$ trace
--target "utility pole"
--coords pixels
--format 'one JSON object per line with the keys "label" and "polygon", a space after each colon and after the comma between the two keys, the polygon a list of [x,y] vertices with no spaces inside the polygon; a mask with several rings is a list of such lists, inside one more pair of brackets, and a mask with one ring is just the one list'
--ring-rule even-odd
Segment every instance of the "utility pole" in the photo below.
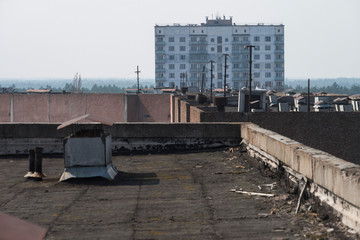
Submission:
{"label": "utility pole", "polygon": [[248,108],[248,112],[251,112],[251,101],[252,85],[252,49],[256,47],[253,45],[247,45],[246,48],[248,48],[250,51],[249,56],[250,54],[249,59],[249,95]]}
{"label": "utility pole", "polygon": [[139,66],[137,66],[137,71],[134,72],[137,74],[137,93],[140,93],[139,82],[139,75],[140,71],[139,70]]}
{"label": "utility pole", "polygon": [[226,75],[227,64],[227,60],[228,54],[224,54],[225,58],[224,74],[224,97],[226,97],[226,79],[227,73]]}
{"label": "utility pole", "polygon": [[308,79],[308,89],[307,104],[307,111],[310,112],[310,79]]}
{"label": "utility pole", "polygon": [[203,94],[204,83],[205,75],[205,65],[203,66],[202,75],[201,90],[201,94]]}
{"label": "utility pole", "polygon": [[212,92],[213,84],[212,86],[213,82],[213,65],[214,61],[212,60],[210,61],[211,65],[211,75],[210,90],[210,102],[211,104],[213,100],[212,97]]}

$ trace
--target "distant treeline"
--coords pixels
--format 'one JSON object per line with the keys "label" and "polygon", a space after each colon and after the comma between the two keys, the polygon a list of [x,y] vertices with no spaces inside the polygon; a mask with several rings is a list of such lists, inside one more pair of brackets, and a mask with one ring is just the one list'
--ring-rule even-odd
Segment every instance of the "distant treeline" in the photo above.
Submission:
{"label": "distant treeline", "polygon": [[[310,84],[310,92],[313,93],[318,92],[322,92],[338,94],[347,94],[349,95],[360,94],[360,85],[356,84],[353,84],[351,87],[341,86],[335,82],[333,82],[333,84],[328,86],[318,87],[315,86],[313,87],[312,88]],[[285,85],[284,90],[290,89],[294,89],[294,92],[308,92],[308,88],[307,87],[298,85],[294,87],[290,85]]]}
{"label": "distant treeline", "polygon": [[[349,95],[360,94],[360,84],[354,84],[349,87],[340,85],[336,82],[334,82],[330,85],[326,86],[312,86],[309,91],[313,93],[316,92],[324,92],[338,94],[347,94]],[[80,88],[79,92],[90,93],[124,93],[128,89],[137,89],[137,85],[133,84],[132,86],[124,87],[117,86],[114,84],[103,85],[99,84],[93,84],[92,88],[82,87]],[[40,89],[50,89],[54,92],[64,92],[62,91],[70,92],[74,92],[74,88],[72,83],[67,83],[62,87],[53,87],[49,85],[41,86]],[[293,86],[294,82],[289,82],[284,86],[284,90],[290,89],[294,89],[295,92],[308,92],[307,86],[303,86],[305,84]],[[4,87],[9,88],[16,92],[25,92],[30,88],[17,88],[15,84],[10,85],[12,86],[0,86],[0,88]],[[152,85],[144,85],[144,86],[140,84],[140,89],[153,88],[155,87]]]}
{"label": "distant treeline", "polygon": [[[121,87],[114,85],[116,84],[110,85],[112,84],[104,85],[99,85],[95,84],[90,88],[82,87],[79,92],[90,93],[123,93],[128,89],[137,89],[137,85],[135,84],[131,86],[127,87]],[[41,86],[40,89],[49,89],[53,91],[51,92],[64,92],[62,91],[69,92],[73,92],[74,88],[72,84],[67,82],[63,88],[58,88],[47,85],[45,87]],[[15,84],[12,84],[12,85],[7,88],[9,88],[16,92],[25,92],[30,88],[17,88]],[[140,89],[154,88],[153,84],[149,86],[147,85],[144,86],[140,84]],[[2,87],[0,84],[0,88]]]}

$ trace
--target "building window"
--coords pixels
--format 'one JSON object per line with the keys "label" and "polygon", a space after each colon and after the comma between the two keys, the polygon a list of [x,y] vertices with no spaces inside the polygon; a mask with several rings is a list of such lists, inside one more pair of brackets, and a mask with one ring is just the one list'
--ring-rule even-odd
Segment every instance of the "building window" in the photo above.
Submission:
{"label": "building window", "polygon": [[169,42],[174,42],[174,37],[169,37]]}
{"label": "building window", "polygon": [[180,42],[185,42],[185,37],[180,37]]}
{"label": "building window", "polygon": [[266,72],[265,74],[265,78],[271,78],[271,72]]}
{"label": "building window", "polygon": [[[217,82],[217,86],[218,88],[222,88],[222,82]],[[220,79],[221,79],[221,78],[220,77]]]}
{"label": "building window", "polygon": [[199,37],[199,41],[202,42],[206,42],[206,37]]}
{"label": "building window", "polygon": [[225,47],[225,51],[229,51],[229,48],[227,47]]}
{"label": "building window", "polygon": [[163,85],[164,87],[163,82],[158,82],[157,85],[159,87],[163,87]]}
{"label": "building window", "polygon": [[222,73],[218,73],[217,75],[219,75],[217,77],[218,79],[222,79]]}
{"label": "building window", "polygon": [[254,69],[259,69],[260,68],[260,64],[259,63],[255,63],[254,65]]}
{"label": "building window", "polygon": [[215,41],[214,38],[210,38],[212,39],[209,41],[214,42]]}
{"label": "building window", "polygon": [[283,46],[281,45],[276,45],[275,48],[277,50],[283,50]]}
{"label": "building window", "polygon": [[254,42],[259,42],[260,41],[260,37],[259,36],[255,36],[254,38]]}
{"label": "building window", "polygon": [[239,68],[241,66],[237,63],[234,63],[233,66],[233,68]]}
{"label": "building window", "polygon": [[265,57],[266,60],[271,60],[271,55],[270,54],[266,54]]}
{"label": "building window", "polygon": [[186,60],[186,55],[180,55],[180,59],[182,60]]}
{"label": "building window", "polygon": [[225,42],[228,42],[228,38],[225,38]]}
{"label": "building window", "polygon": [[259,60],[260,59],[260,55],[258,54],[254,54],[254,58],[255,60]]}
{"label": "building window", "polygon": [[180,51],[185,51],[185,46],[180,46]]}
{"label": "building window", "polygon": [[157,37],[156,41],[159,42],[163,42],[163,37]]}
{"label": "building window", "polygon": [[175,50],[174,46],[169,46],[168,50],[170,51],[174,51]]}
{"label": "building window", "polygon": [[161,30],[157,31],[160,33],[161,33]]}
{"label": "building window", "polygon": [[184,64],[180,64],[180,69],[185,69],[186,67],[186,65]]}
{"label": "building window", "polygon": [[197,37],[191,37],[191,42],[196,42],[197,41]]}
{"label": "building window", "polygon": [[276,39],[276,41],[283,41],[283,37],[281,36],[277,36]]}
{"label": "building window", "polygon": [[283,77],[283,73],[281,72],[276,72],[276,77]]}
{"label": "building window", "polygon": [[265,51],[270,51],[271,50],[271,46],[270,45],[266,45],[265,47]]}
{"label": "building window", "polygon": [[175,56],[173,55],[169,55],[169,60],[174,60],[175,58]]}
{"label": "building window", "polygon": [[282,82],[281,81],[277,81],[276,84],[277,87],[282,87]]}
{"label": "building window", "polygon": [[215,49],[214,47],[211,47],[211,50],[212,52],[216,50]]}
{"label": "building window", "polygon": [[156,76],[157,78],[161,78],[165,76],[164,75],[163,73],[157,73]]}
{"label": "building window", "polygon": [[248,42],[246,41],[250,41],[249,40],[247,36],[245,36],[244,38],[243,36],[243,41]]}
{"label": "building window", "polygon": [[260,72],[255,72],[254,75],[255,78],[260,78]]}
{"label": "building window", "polygon": [[158,55],[157,53],[156,58],[156,60],[164,60],[164,55]]}
{"label": "building window", "polygon": [[173,64],[169,64],[169,69],[175,69],[175,65]]}
{"label": "building window", "polygon": [[164,69],[164,64],[157,64],[156,67],[156,69]]}
{"label": "building window", "polygon": [[267,88],[271,88],[272,86],[272,82],[270,81],[266,81],[265,84],[266,89]]}
{"label": "building window", "polygon": [[240,73],[236,72],[233,74],[233,78],[239,78],[240,77]]}
{"label": "building window", "polygon": [[233,86],[234,88],[238,88],[239,86],[239,82],[233,82]]}
{"label": "building window", "polygon": [[265,39],[266,42],[270,42],[271,41],[271,37],[270,36],[266,36]]}
{"label": "building window", "polygon": [[156,46],[156,51],[163,51],[164,49],[164,47],[162,46]]}
{"label": "building window", "polygon": [[256,51],[260,51],[261,49],[262,48],[258,45],[259,46],[255,46],[254,50]]}
{"label": "building window", "polygon": [[169,78],[175,78],[175,73],[169,73]]}
{"label": "building window", "polygon": [[234,36],[233,39],[234,42],[238,42],[239,41],[239,37],[238,36]]}
{"label": "building window", "polygon": [[266,63],[265,66],[266,69],[270,69],[271,68],[271,64],[270,63]]}
{"label": "building window", "polygon": [[223,37],[219,36],[217,38],[217,43],[222,43],[222,38]]}
{"label": "building window", "polygon": [[277,54],[276,57],[276,59],[283,59],[283,55],[279,54]]}
{"label": "building window", "polygon": [[276,68],[283,68],[283,64],[277,63],[276,66]]}

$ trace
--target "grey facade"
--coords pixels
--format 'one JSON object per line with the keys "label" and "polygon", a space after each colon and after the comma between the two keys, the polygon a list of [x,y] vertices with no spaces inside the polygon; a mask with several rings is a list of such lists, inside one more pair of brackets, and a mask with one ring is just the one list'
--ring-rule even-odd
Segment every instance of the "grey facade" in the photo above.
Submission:
{"label": "grey facade", "polygon": [[159,26],[161,25],[155,25],[155,78],[157,87],[165,87],[200,86],[202,78],[203,67],[205,66],[205,84],[206,88],[210,88],[210,61],[214,61],[213,68],[213,88],[223,88],[225,65],[225,55],[228,55],[227,60],[227,67],[226,71],[228,88],[238,89],[249,85],[249,49],[246,48],[247,44],[256,46],[252,53],[252,86],[267,89],[273,89],[282,90],[284,83],[284,25],[266,25],[262,24],[252,25],[237,25],[232,22],[232,18],[229,19],[223,18],[210,19],[206,18],[206,23],[182,25],[178,24]]}

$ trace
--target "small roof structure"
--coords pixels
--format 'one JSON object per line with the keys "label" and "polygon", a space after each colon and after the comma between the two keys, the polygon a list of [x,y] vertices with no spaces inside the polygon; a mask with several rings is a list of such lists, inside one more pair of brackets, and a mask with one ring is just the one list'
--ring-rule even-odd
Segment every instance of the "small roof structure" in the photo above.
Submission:
{"label": "small roof structure", "polygon": [[49,89],[29,89],[25,92],[30,93],[49,93],[53,90]]}
{"label": "small roof structure", "polygon": [[59,130],[77,122],[82,120],[86,119],[90,120],[94,122],[99,122],[106,125],[112,126],[113,124],[114,123],[110,120],[103,117],[87,114],[70,120],[63,123],[57,127],[57,130]]}

